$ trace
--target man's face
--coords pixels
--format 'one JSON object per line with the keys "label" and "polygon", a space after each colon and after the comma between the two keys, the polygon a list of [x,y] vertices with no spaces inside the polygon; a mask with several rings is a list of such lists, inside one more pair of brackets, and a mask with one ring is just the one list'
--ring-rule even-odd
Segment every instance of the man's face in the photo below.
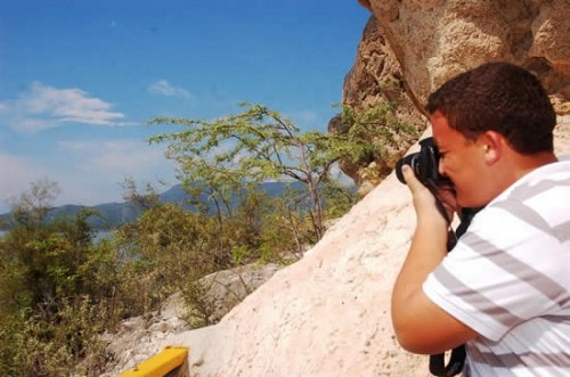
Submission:
{"label": "man's face", "polygon": [[454,129],[450,128],[447,119],[442,114],[437,111],[429,117],[432,125],[434,141],[440,153],[439,169],[439,173],[449,178],[453,182],[456,193],[457,203],[460,207],[478,207],[487,204],[488,200],[486,190],[490,179],[484,156],[484,147],[476,140],[468,140],[459,132]]}

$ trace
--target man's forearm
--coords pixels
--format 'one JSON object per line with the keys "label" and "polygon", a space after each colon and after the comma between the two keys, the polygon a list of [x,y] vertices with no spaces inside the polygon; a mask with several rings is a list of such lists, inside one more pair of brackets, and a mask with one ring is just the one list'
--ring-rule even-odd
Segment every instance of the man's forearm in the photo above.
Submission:
{"label": "man's forearm", "polygon": [[406,298],[413,290],[420,289],[428,274],[432,272],[441,262],[447,253],[446,247],[448,231],[444,224],[439,219],[431,218],[418,219],[417,227],[413,237],[409,251],[395,284],[393,293],[394,299],[399,301]]}
{"label": "man's forearm", "polygon": [[416,334],[418,324],[424,315],[425,297],[423,293],[422,286],[428,275],[441,263],[447,252],[447,230],[444,222],[439,219],[427,217],[419,220],[409,251],[395,284],[392,296],[392,319],[394,328],[398,337],[404,339],[411,333]]}

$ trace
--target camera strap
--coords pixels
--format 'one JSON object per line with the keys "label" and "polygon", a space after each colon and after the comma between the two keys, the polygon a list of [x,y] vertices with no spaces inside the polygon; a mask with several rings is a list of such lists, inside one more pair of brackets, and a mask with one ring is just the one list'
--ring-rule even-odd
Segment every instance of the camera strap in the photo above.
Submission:
{"label": "camera strap", "polygon": [[462,371],[464,365],[466,354],[465,345],[463,344],[453,349],[450,356],[449,361],[447,365],[445,363],[445,353],[430,355],[429,368],[430,373],[435,376],[442,377],[449,377],[454,376]]}
{"label": "camera strap", "polygon": [[[452,349],[447,366],[445,363],[445,353],[430,355],[429,370],[432,375],[440,377],[451,377],[456,375],[461,372],[464,366],[466,355],[465,345],[463,344]],[[447,250],[448,252],[452,250],[456,243],[458,238],[465,233],[473,217],[481,208],[467,208],[462,210],[461,217],[460,215],[461,221],[454,233],[451,229],[449,232]],[[442,203],[438,196],[434,193],[436,200],[437,207],[450,225],[449,219]]]}

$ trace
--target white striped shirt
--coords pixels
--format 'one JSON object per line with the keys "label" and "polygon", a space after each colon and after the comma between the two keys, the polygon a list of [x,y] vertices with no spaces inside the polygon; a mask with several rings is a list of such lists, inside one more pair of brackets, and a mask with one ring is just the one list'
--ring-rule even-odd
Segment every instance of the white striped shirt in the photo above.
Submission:
{"label": "white striped shirt", "polygon": [[570,162],[556,162],[532,171],[503,192],[475,216],[467,231],[437,269],[428,278],[422,287],[427,296],[444,310],[477,332],[480,336],[467,344],[467,364],[463,376],[570,376]]}

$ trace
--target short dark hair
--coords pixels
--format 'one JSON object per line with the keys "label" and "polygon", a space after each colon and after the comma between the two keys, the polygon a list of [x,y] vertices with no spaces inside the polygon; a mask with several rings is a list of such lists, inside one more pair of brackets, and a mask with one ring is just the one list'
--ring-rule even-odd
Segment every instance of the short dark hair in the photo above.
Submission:
{"label": "short dark hair", "polygon": [[523,154],[530,154],[553,151],[553,131],[556,124],[556,114],[545,90],[537,78],[527,70],[513,64],[496,62],[485,64],[461,74],[448,81],[428,97],[427,111],[432,114],[438,111],[446,118],[450,127],[457,130],[469,139],[474,139],[484,132],[492,130],[504,136],[514,150]]}

